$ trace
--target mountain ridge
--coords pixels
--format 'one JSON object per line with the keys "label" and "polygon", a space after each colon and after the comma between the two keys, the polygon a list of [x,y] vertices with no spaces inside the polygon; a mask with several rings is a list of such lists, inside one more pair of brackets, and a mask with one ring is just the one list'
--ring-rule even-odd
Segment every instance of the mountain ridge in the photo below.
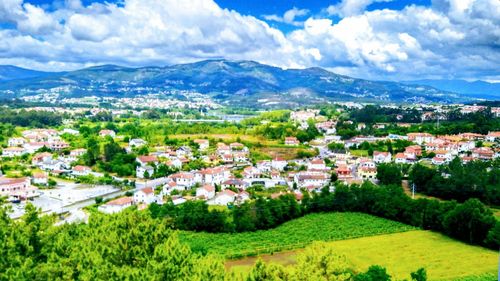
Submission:
{"label": "mountain ridge", "polygon": [[325,69],[317,67],[302,69],[284,69],[259,63],[254,61],[233,61],[218,59],[166,66],[152,66],[135,68],[115,65],[100,65],[73,71],[45,73],[41,72],[38,77],[33,76],[0,81],[0,95],[14,97],[37,94],[47,92],[56,93],[64,97],[79,97],[91,95],[106,96],[132,96],[155,93],[165,94],[170,92],[189,91],[197,92],[217,100],[223,104],[245,104],[253,106],[263,106],[281,104],[290,106],[331,101],[347,101],[351,100],[394,102],[451,102],[465,100],[455,93],[441,90],[428,86],[385,81],[373,81],[336,74]]}

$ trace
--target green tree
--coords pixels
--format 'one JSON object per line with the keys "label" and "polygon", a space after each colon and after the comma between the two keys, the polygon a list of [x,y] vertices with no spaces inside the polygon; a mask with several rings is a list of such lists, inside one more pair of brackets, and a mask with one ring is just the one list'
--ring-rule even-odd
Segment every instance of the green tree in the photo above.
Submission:
{"label": "green tree", "polygon": [[380,184],[389,185],[393,184],[396,185],[401,185],[402,179],[402,174],[400,168],[395,164],[390,164],[382,163],[377,166],[377,178],[379,179],[380,183]]}

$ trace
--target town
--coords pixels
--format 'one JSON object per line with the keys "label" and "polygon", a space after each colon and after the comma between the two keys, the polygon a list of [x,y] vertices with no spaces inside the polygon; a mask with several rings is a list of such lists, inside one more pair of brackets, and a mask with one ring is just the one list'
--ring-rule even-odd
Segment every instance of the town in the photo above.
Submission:
{"label": "town", "polygon": [[[263,194],[272,198],[291,193],[300,201],[306,193],[320,192],[325,186],[334,191],[336,181],[360,184],[364,181],[379,182],[378,171],[381,165],[393,164],[407,173],[409,166],[419,163],[429,166],[443,166],[456,158],[464,164],[474,161],[491,161],[500,158],[500,131],[489,131],[484,133],[464,132],[453,134],[436,134],[423,131],[400,134],[388,133],[387,128],[408,128],[425,124],[434,128],[446,121],[448,112],[457,112],[465,117],[488,110],[494,119],[500,117],[500,108],[474,105],[440,106],[416,106],[406,107],[386,106],[385,110],[389,109],[402,111],[395,115],[396,120],[404,120],[404,112],[418,113],[419,123],[401,122],[359,122],[345,114],[383,108],[368,104],[342,103],[330,106],[330,114],[325,114],[324,109],[266,112],[251,116],[246,120],[257,119],[256,127],[270,128],[285,124],[302,132],[312,132],[311,136],[286,131],[282,137],[270,139],[260,135],[258,141],[248,140],[245,135],[224,135],[221,139],[212,134],[172,135],[162,138],[148,136],[134,137],[110,121],[127,111],[83,109],[77,112],[90,114],[87,120],[94,120],[92,116],[109,115],[109,121],[76,122],[79,117],[70,116],[56,128],[19,128],[3,143],[1,166],[4,173],[0,180],[0,194],[13,204],[15,211],[10,214],[15,218],[22,216],[25,201],[30,201],[45,212],[60,214],[64,220],[86,219],[85,207],[99,203],[98,210],[104,213],[115,213],[136,204],[140,210],[153,203],[178,205],[190,200],[203,200],[209,205],[237,205]],[[64,114],[65,110],[49,108],[27,108],[42,113],[52,109],[50,114]],[[124,167],[103,167],[119,156]],[[135,123],[147,111],[126,116]],[[339,135],[347,125],[354,129],[347,135]],[[188,127],[198,125],[195,119]],[[105,163],[96,163],[103,156]],[[252,124],[244,119],[240,124]],[[98,125],[89,130],[89,124]],[[100,124],[113,129],[100,128]]]}

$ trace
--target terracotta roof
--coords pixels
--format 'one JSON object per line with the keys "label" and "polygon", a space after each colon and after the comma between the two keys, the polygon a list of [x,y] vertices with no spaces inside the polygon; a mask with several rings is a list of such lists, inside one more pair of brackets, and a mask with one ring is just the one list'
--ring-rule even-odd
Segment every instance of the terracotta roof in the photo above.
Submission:
{"label": "terracotta roof", "polygon": [[159,159],[155,156],[153,155],[149,155],[147,156],[138,156],[137,158],[143,163],[157,162],[158,160]]}
{"label": "terracotta roof", "polygon": [[91,168],[86,166],[78,165],[74,167],[73,166],[73,171],[86,171],[91,170]]}
{"label": "terracotta roof", "polygon": [[112,205],[121,206],[129,204],[132,204],[133,200],[133,198],[131,197],[120,197],[122,198],[115,199],[106,203],[106,205]]}
{"label": "terracotta roof", "polygon": [[148,187],[141,189],[142,192],[146,194],[153,194],[154,192],[153,188],[151,187]]}

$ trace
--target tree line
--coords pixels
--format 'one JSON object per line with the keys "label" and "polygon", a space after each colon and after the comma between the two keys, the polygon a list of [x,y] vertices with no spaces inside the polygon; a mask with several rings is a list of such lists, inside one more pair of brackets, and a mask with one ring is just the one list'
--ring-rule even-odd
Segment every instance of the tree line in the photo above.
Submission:
{"label": "tree line", "polygon": [[469,198],[477,198],[486,204],[500,206],[500,164],[498,160],[486,162],[480,161],[474,161],[464,164],[457,157],[447,165],[438,169],[433,168],[418,164],[414,165],[411,169],[409,175],[410,182],[414,184],[417,191],[424,194],[437,197],[444,199],[452,199],[463,202]]}

